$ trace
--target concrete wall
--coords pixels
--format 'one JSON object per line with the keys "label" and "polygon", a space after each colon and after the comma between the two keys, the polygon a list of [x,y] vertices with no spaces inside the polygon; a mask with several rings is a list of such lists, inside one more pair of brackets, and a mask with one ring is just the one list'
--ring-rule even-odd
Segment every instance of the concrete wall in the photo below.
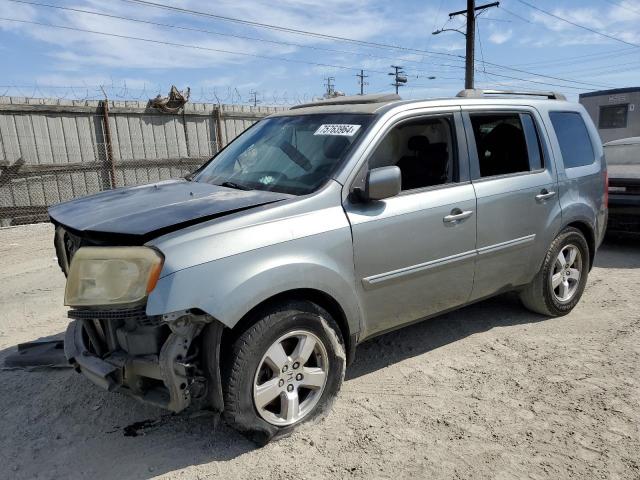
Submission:
{"label": "concrete wall", "polygon": [[113,187],[137,185],[165,179],[181,177],[198,167],[222,147],[256,121],[281,108],[216,105],[212,104],[187,104],[182,112],[172,115],[148,108],[145,102],[131,101],[112,101],[108,103],[112,153],[111,158],[108,153],[103,104],[98,101],[73,101],[8,97],[0,97],[0,223],[5,225],[46,219],[46,206]]}
{"label": "concrete wall", "polygon": [[[599,91],[580,95],[579,99],[580,103],[584,106],[593,120],[600,134],[603,143],[622,138],[640,136],[640,88],[625,88],[619,89]],[[627,105],[627,128],[600,128],[600,109],[604,106],[612,106],[615,105]]]}

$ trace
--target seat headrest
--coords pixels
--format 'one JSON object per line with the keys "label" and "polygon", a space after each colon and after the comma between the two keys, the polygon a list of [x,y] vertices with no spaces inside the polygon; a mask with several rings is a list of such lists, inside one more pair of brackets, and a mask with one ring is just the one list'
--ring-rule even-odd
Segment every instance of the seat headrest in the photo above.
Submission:
{"label": "seat headrest", "polygon": [[430,144],[429,139],[425,136],[420,135],[411,137],[408,141],[408,146],[409,150],[414,151],[424,151],[428,149]]}
{"label": "seat headrest", "polygon": [[501,123],[494,128],[486,137],[486,141],[496,141],[497,138],[502,142],[508,142],[509,144],[517,142],[521,142],[521,138],[524,136],[523,131],[513,125],[506,123]]}
{"label": "seat headrest", "polygon": [[324,154],[327,158],[331,159],[335,159],[339,158],[349,145],[349,141],[345,137],[339,136],[327,136],[324,141],[323,146]]}

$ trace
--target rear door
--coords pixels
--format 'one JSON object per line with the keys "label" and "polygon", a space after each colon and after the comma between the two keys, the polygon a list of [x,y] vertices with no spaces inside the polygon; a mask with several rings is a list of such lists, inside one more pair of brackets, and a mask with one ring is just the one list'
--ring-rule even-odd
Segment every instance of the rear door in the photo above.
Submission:
{"label": "rear door", "polygon": [[542,122],[537,112],[532,108],[477,108],[469,107],[463,112],[471,160],[471,176],[477,199],[477,255],[475,265],[475,277],[471,300],[484,298],[500,291],[528,283],[536,273],[561,221],[561,215],[554,162],[549,158],[550,149],[541,129]]}
{"label": "rear door", "polygon": [[366,321],[362,338],[381,332],[467,302],[471,292],[474,266],[476,225],[474,190],[468,176],[468,157],[461,117],[457,110],[436,113],[416,112],[410,117],[394,122],[383,132],[363,168],[365,174],[370,168],[398,165],[402,172],[404,188],[399,195],[384,200],[364,203],[347,200],[344,207],[352,227],[355,271]]}

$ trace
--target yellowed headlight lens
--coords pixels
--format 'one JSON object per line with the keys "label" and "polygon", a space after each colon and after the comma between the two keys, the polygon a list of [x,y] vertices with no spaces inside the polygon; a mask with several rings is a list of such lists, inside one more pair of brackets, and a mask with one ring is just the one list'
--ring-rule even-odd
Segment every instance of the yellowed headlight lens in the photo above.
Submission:
{"label": "yellowed headlight lens", "polygon": [[143,301],[155,286],[159,278],[164,259],[158,251],[147,247],[82,247],[77,251],[72,260],[67,281],[65,295],[65,306],[104,306],[134,304]]}

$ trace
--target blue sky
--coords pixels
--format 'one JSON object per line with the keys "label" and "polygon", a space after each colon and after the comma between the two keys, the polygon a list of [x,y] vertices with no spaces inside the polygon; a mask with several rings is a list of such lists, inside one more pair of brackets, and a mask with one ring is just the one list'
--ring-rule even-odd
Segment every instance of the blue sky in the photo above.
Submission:
{"label": "blue sky", "polygon": [[[99,98],[101,84],[113,99],[145,99],[167,91],[171,85],[192,88],[192,101],[247,103],[253,89],[263,104],[284,104],[308,100],[323,93],[325,76],[335,77],[336,88],[349,94],[359,92],[356,75],[361,67],[367,75],[366,93],[393,91],[387,73],[392,64],[403,65],[409,81],[400,93],[405,99],[453,95],[463,87],[464,36],[453,31],[434,36],[430,32],[440,28],[464,28],[463,16],[448,22],[448,12],[466,7],[465,0],[404,0],[400,1],[356,0],[218,0],[214,2],[191,0],[155,0],[161,3],[235,18],[352,39],[400,46],[406,50],[370,47],[351,42],[333,40],[256,27],[223,20],[185,14],[123,0],[33,0],[42,3],[183,27],[182,29],[0,0],[0,17],[166,42],[178,46],[0,20],[0,50],[4,63],[0,76],[0,94],[24,96],[57,96],[67,98]],[[640,47],[640,2],[636,0],[527,1],[531,5],[622,40],[616,41],[576,27],[545,14],[518,0],[503,0],[499,8],[493,8],[479,16],[476,49],[476,86],[561,90],[573,98],[583,91],[639,85]]]}

